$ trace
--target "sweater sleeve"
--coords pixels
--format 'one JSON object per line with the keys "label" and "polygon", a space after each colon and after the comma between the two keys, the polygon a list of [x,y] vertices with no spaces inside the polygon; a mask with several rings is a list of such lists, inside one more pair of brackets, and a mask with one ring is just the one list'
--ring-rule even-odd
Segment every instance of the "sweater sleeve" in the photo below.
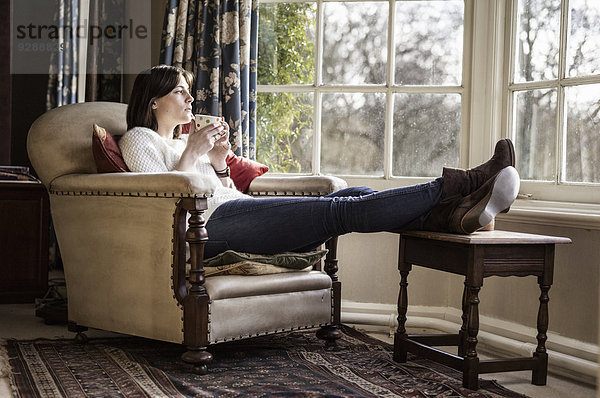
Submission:
{"label": "sweater sleeve", "polygon": [[131,171],[136,172],[165,172],[169,171],[166,164],[164,155],[159,146],[160,144],[158,141],[155,133],[148,129],[144,129],[134,128],[123,135],[119,142],[119,146],[126,164]]}

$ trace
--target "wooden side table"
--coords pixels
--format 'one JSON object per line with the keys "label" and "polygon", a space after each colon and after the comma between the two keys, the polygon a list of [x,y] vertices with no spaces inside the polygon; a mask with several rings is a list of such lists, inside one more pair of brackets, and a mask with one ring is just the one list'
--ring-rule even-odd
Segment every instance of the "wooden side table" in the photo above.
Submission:
{"label": "wooden side table", "polygon": [[[475,390],[479,388],[478,379],[479,374],[523,370],[532,370],[532,385],[546,385],[548,357],[545,345],[547,339],[549,290],[553,281],[554,252],[556,244],[572,243],[570,239],[566,238],[501,231],[483,231],[468,235],[462,235],[421,231],[409,231],[401,234],[399,250],[400,291],[398,301],[398,328],[394,340],[394,361],[406,362],[408,352],[436,361],[463,372],[463,387]],[[525,276],[536,275],[541,291],[537,322],[537,347],[532,357],[488,360],[480,360],[476,350],[479,321],[478,305],[480,301],[478,295],[483,283],[483,279],[490,276]],[[407,335],[405,327],[408,306],[407,277],[413,265],[465,276],[465,285],[462,298],[462,326],[457,334]],[[432,346],[458,346],[458,355],[453,355]]]}
{"label": "wooden side table", "polygon": [[33,181],[0,180],[0,276],[0,303],[33,303],[34,299],[43,297],[48,289],[49,237],[49,205],[47,191],[42,183]]}

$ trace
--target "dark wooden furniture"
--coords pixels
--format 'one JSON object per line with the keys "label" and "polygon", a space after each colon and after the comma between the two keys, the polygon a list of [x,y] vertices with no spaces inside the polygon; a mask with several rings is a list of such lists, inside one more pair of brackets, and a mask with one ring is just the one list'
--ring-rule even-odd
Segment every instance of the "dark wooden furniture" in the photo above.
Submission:
{"label": "dark wooden furniture", "polygon": [[0,303],[29,303],[44,296],[48,288],[48,263],[49,209],[48,196],[44,186],[41,182],[27,181],[10,181],[0,180]]}
{"label": "dark wooden furniture", "polygon": [[[478,374],[523,370],[532,370],[532,385],[546,385],[548,357],[545,346],[548,323],[548,293],[553,280],[554,251],[556,244],[571,243],[569,238],[545,236],[502,231],[492,231],[478,232],[471,235],[460,235],[420,231],[402,233],[400,237],[399,266],[401,277],[398,305],[398,327],[394,341],[394,361],[406,362],[408,352],[436,361],[463,372],[463,386],[474,390],[478,389]],[[530,276],[537,276],[541,292],[537,323],[537,347],[532,357],[488,360],[480,360],[476,350],[479,321],[478,305],[480,301],[478,295],[483,283],[483,279],[490,276]],[[462,326],[458,334],[408,335],[405,327],[408,304],[407,279],[412,264],[465,276],[465,285],[462,298]],[[458,356],[438,349],[433,346],[458,346]]]}

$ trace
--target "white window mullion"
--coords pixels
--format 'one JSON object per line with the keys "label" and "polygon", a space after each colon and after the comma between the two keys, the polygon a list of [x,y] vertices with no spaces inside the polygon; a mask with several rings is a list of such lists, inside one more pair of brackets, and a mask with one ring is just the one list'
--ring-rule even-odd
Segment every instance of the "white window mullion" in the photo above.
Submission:
{"label": "white window mullion", "polygon": [[513,129],[515,125],[516,112],[514,112],[514,92],[513,88],[514,82],[516,51],[514,43],[516,39],[517,29],[518,13],[517,0],[509,1],[506,8],[507,15],[506,22],[508,24],[506,36],[507,40],[505,44],[508,50],[506,55],[505,66],[506,69],[504,77],[507,90],[506,89],[505,107],[504,114],[508,115],[505,126],[506,129],[505,136],[509,138],[514,142],[515,138],[513,133]]}
{"label": "white window mullion", "polygon": [[556,146],[555,183],[560,184],[566,175],[566,154],[567,150],[566,133],[566,120],[565,113],[566,109],[565,94],[565,89],[561,81],[566,78],[566,59],[567,41],[569,21],[569,0],[563,0],[561,4],[561,15],[559,43],[558,85],[557,92],[557,109]]}
{"label": "white window mullion", "polygon": [[407,85],[405,86],[396,86],[391,88],[391,91],[398,93],[423,94],[454,94],[463,92],[463,86],[428,86],[424,85],[420,86],[413,86]]}
{"label": "white window mullion", "polygon": [[395,83],[395,7],[395,0],[390,0],[389,3],[388,29],[387,52],[386,108],[385,134],[384,139],[384,178],[389,180],[392,176],[393,170],[393,126],[394,104],[394,94],[391,89]]}
{"label": "white window mullion", "polygon": [[291,92],[296,93],[311,93],[315,91],[314,86],[312,85],[261,85],[260,83],[257,87],[258,92],[263,93],[287,93]]}
{"label": "white window mullion", "polygon": [[[501,76],[503,64],[503,20],[505,10],[503,1],[496,0],[487,2],[473,1],[472,25],[466,20],[472,17],[467,14],[471,7],[465,10],[465,26],[471,25],[472,33],[472,56],[466,52],[463,56],[464,62],[470,61],[469,65],[471,80],[465,84],[471,84],[470,96],[470,129],[473,133],[468,136],[468,164],[462,166],[472,166],[482,163],[492,154],[496,139],[500,137],[503,86]],[[471,47],[465,45],[465,50]]]}
{"label": "white window mullion", "polygon": [[308,93],[316,91],[327,93],[384,93],[388,92],[395,93],[420,94],[460,94],[465,90],[460,86],[397,86],[388,88],[386,85],[325,85],[321,84],[317,89],[312,85],[258,85],[258,89],[261,93],[266,92],[289,92]]}
{"label": "white window mullion", "polygon": [[473,37],[473,25],[474,5],[472,0],[465,0],[464,5],[463,49],[462,70],[462,86],[464,89],[461,96],[461,125],[459,155],[459,167],[467,168],[468,164],[470,143],[471,113],[471,91],[472,83]]}
{"label": "white window mullion", "polygon": [[[87,62],[88,38],[86,34],[86,37],[78,37],[78,67],[77,102],[85,102],[86,81],[87,71]],[[90,0],[80,0],[79,5],[79,26],[84,27],[87,31],[88,27],[89,11]]]}
{"label": "white window mullion", "polygon": [[323,0],[317,0],[316,29],[315,79],[313,89],[314,89],[313,102],[314,106],[313,113],[313,141],[312,164],[313,174],[321,174],[321,147],[322,137],[321,130],[322,108],[322,96],[320,88],[322,84],[323,42]]}

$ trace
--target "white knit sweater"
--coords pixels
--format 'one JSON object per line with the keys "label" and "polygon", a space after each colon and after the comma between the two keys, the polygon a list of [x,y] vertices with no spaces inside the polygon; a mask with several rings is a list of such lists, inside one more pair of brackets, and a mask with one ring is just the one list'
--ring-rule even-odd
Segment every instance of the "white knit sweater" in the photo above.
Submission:
{"label": "white knit sweater", "polygon": [[[132,172],[168,172],[174,170],[186,146],[188,135],[183,135],[178,139],[167,139],[162,137],[153,130],[142,127],[135,127],[125,133],[118,143],[126,164]],[[250,197],[235,189],[224,187],[216,175],[207,155],[200,156],[195,165],[198,173],[215,178],[218,186],[213,196],[208,199],[208,208],[203,215],[206,220],[218,206],[230,200]]]}

